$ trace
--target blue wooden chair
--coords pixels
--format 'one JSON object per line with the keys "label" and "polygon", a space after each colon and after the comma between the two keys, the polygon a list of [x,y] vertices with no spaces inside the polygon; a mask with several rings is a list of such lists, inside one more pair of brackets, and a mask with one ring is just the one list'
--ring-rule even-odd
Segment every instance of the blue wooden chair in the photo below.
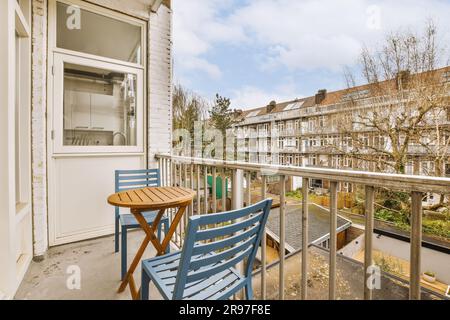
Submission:
{"label": "blue wooden chair", "polygon": [[[159,169],[151,169],[149,170],[119,170],[115,171],[115,192],[117,193],[123,191],[147,187],[156,187],[160,186],[160,174]],[[119,252],[119,229],[121,229],[121,275],[122,281],[127,272],[127,231],[130,229],[135,229],[140,228],[140,225],[132,214],[120,214],[120,210],[117,206],[115,209],[115,253]],[[158,228],[158,238],[161,239],[161,226],[164,225],[164,232],[167,233],[169,229],[169,220],[164,216]],[[157,215],[157,212],[145,212],[143,215],[148,223],[152,224]]]}
{"label": "blue wooden chair", "polygon": [[[254,261],[273,201],[269,199],[244,209],[223,213],[190,217],[184,245],[182,251],[177,252],[147,260],[142,262],[142,279],[141,298],[146,301],[149,297],[149,284],[152,280],[165,300],[223,300],[228,299],[244,287],[247,300],[253,300],[252,279],[252,272]],[[247,258],[244,276],[233,267]]]}

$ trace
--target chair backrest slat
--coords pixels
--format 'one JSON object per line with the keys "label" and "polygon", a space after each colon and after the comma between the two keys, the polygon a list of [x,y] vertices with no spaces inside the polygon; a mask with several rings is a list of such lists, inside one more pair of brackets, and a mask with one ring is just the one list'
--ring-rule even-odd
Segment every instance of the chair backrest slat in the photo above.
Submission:
{"label": "chair backrest slat", "polygon": [[193,248],[193,255],[204,254],[209,252],[213,252],[227,247],[235,245],[240,242],[258,233],[259,229],[259,226],[255,226],[250,228],[244,232],[222,240],[204,244],[199,244]]}
{"label": "chair backrest slat", "polygon": [[177,300],[186,297],[185,290],[188,287],[192,288],[196,282],[207,279],[241,263],[244,259],[248,259],[244,277],[248,279],[251,275],[252,268],[271,206],[273,201],[269,199],[252,206],[230,212],[190,217],[185,240],[178,269],[174,290],[173,299]]}
{"label": "chair backrest slat", "polygon": [[252,226],[256,223],[261,219],[260,215],[263,213],[259,213],[253,216],[246,220],[236,223],[222,227],[216,228],[212,228],[207,230],[203,230],[198,232],[196,238],[197,241],[201,241],[211,239],[213,239],[227,235],[232,234],[238,231]]}
{"label": "chair backrest slat", "polygon": [[231,248],[220,253],[216,253],[192,260],[190,264],[190,268],[194,270],[200,268],[205,265],[212,265],[221,261],[229,258],[246,249],[252,245],[256,239],[255,234],[251,237],[238,245]]}
{"label": "chair backrest slat", "polygon": [[125,190],[136,189],[142,187],[160,187],[160,173],[159,169],[150,169],[148,170],[117,170],[115,173],[115,186],[116,192],[125,191]]}
{"label": "chair backrest slat", "polygon": [[253,250],[253,247],[249,247],[244,251],[240,252],[231,259],[227,260],[223,263],[217,264],[210,268],[205,268],[195,272],[188,274],[187,279],[188,283],[202,279],[208,278],[213,275],[234,266],[249,256]]}
{"label": "chair backrest slat", "polygon": [[[122,191],[126,191],[136,189],[148,187],[160,187],[160,173],[159,169],[146,169],[144,170],[115,170],[115,192],[117,193]],[[115,206],[115,212],[116,218],[119,216],[120,212],[119,208]]]}

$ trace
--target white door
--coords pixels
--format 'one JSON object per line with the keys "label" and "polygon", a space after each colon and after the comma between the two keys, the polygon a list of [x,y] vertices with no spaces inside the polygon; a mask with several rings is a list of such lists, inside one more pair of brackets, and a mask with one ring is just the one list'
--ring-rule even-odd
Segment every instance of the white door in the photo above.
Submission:
{"label": "white door", "polygon": [[64,54],[56,53],[54,57],[53,95],[52,112],[51,153],[49,179],[49,225],[50,245],[57,245],[112,234],[114,225],[114,208],[107,204],[106,198],[114,192],[114,171],[118,169],[138,169],[145,168],[144,136],[144,117],[143,70]]}
{"label": "white door", "polygon": [[107,204],[107,197],[114,192],[114,171],[118,169],[146,169],[145,132],[145,82],[144,75],[146,63],[146,22],[79,0],[49,0],[49,63],[51,72],[49,76],[48,137],[48,164],[49,242],[51,246],[112,234],[114,225],[114,208]]}

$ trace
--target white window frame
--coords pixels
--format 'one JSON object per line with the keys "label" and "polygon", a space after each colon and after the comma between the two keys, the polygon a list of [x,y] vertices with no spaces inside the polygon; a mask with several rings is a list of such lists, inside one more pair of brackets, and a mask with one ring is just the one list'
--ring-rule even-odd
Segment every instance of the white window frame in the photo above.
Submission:
{"label": "white window frame", "polygon": [[[147,22],[121,13],[79,0],[49,0],[49,30],[48,41],[49,73],[48,77],[49,89],[48,117],[50,127],[48,140],[53,142],[52,147],[54,156],[63,155],[103,155],[118,155],[145,155],[145,145],[147,138],[147,90],[145,73],[147,64],[147,43],[146,39],[147,31]],[[136,136],[137,142],[136,146],[63,146],[63,110],[55,110],[56,105],[62,105],[64,92],[61,62],[57,57],[64,57],[64,62],[127,73],[136,74],[138,78],[137,88],[136,113]],[[58,48],[56,44],[57,34],[57,2],[78,6],[82,9],[141,27],[142,37],[141,41],[142,51],[142,61],[138,64],[85,53]]]}
{"label": "white window frame", "polygon": [[54,153],[58,154],[89,153],[144,153],[144,100],[143,88],[144,79],[143,70],[105,62],[101,62],[75,56],[58,54],[54,58],[54,68],[55,72],[54,93],[53,99],[55,105],[63,106],[64,100],[64,64],[67,63],[109,70],[117,72],[136,75],[137,79],[136,116],[136,133],[137,141],[136,146],[70,146],[64,145],[64,111],[62,107],[54,111],[53,135]]}
{"label": "white window frame", "polygon": [[[49,29],[49,35],[48,40],[49,52],[75,55],[91,59],[123,65],[131,67],[144,69],[146,65],[146,60],[147,54],[146,43],[147,26],[145,21],[105,8],[79,0],[49,0],[49,23],[48,21]],[[80,7],[82,9],[117,20],[141,27],[141,39],[142,55],[140,63],[134,63],[86,53],[60,48],[57,47],[57,2]]]}

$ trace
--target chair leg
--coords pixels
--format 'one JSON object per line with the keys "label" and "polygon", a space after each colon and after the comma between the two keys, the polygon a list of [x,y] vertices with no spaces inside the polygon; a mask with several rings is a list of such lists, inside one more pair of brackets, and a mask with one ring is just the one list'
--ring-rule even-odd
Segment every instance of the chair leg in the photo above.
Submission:
{"label": "chair leg", "polygon": [[119,252],[119,218],[117,215],[115,218],[115,253]]}
{"label": "chair leg", "polygon": [[141,300],[149,300],[149,288],[150,280],[151,280],[147,273],[143,268],[141,274]]}
{"label": "chair leg", "polygon": [[245,291],[246,299],[249,301],[253,300],[254,296],[253,298],[253,292],[251,280],[249,281],[248,281],[246,286],[245,287]]}
{"label": "chair leg", "polygon": [[127,229],[124,227],[122,227],[121,240],[121,279],[123,280],[126,275],[127,271]]}
{"label": "chair leg", "polygon": [[[169,231],[169,224],[168,220],[165,220],[164,223],[164,234],[167,235]],[[170,252],[170,242],[166,249],[166,254],[169,254]]]}

